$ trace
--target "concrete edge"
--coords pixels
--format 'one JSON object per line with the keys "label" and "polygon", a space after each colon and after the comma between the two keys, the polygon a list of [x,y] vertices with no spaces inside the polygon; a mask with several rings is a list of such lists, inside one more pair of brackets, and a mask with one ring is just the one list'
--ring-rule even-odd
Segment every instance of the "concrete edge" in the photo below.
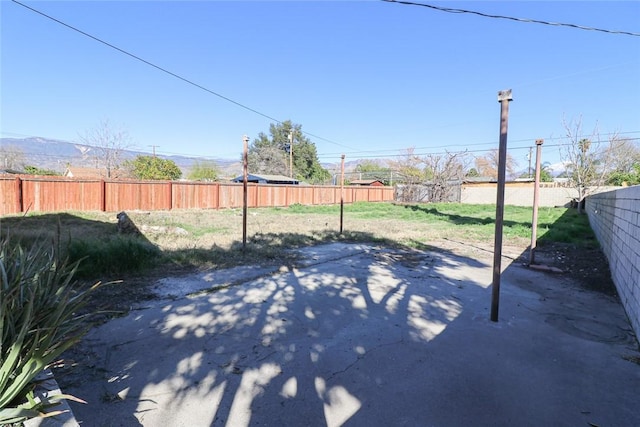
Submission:
{"label": "concrete edge", "polygon": [[[40,418],[34,418],[23,422],[24,427],[80,427],[67,401],[62,399],[57,405],[50,409],[50,411],[65,411],[64,413],[52,417]],[[34,378],[39,383],[34,392],[36,400],[42,401],[52,396],[63,394],[62,393],[51,371],[47,369]]]}

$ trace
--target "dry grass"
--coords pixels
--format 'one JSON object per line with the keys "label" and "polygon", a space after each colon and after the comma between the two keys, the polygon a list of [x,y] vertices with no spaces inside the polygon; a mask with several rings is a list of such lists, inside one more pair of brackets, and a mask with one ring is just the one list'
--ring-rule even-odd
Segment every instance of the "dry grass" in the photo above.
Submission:
{"label": "dry grass", "polygon": [[[221,211],[209,210],[185,211],[128,212],[130,217],[149,241],[164,251],[170,252],[188,249],[205,249],[216,248],[230,250],[242,241],[242,210],[227,210]],[[486,234],[469,227],[456,227],[444,221],[437,223],[425,221],[407,221],[388,218],[373,219],[367,218],[350,218],[347,212],[344,218],[344,237],[357,240],[390,241],[405,245],[428,244],[446,239],[486,242]],[[250,244],[263,236],[289,236],[289,243],[303,245],[325,238],[337,238],[340,222],[339,214],[291,214],[284,210],[262,209],[249,210],[247,221],[247,236]],[[111,234],[115,229],[116,220],[112,213],[77,214],[86,219],[111,225]],[[68,223],[70,233],[78,232],[78,236],[86,235],[87,226],[82,224],[83,220]],[[528,239],[516,236],[505,239],[505,244],[515,246],[527,246]]]}
{"label": "dry grass", "polygon": [[[82,257],[85,252],[96,273],[109,273],[109,257],[113,256],[112,265],[124,264],[118,248],[140,254],[140,264],[133,260],[132,265],[147,265],[149,257],[157,259],[150,265],[207,268],[229,266],[247,262],[247,253],[253,262],[265,262],[285,256],[286,249],[330,241],[382,242],[386,244],[417,248],[438,247],[469,253],[473,247],[492,248],[494,227],[492,216],[496,208],[489,205],[434,204],[424,205],[396,205],[389,203],[358,203],[344,206],[344,234],[339,235],[340,213],[338,206],[276,208],[272,209],[249,209],[247,224],[248,245],[245,251],[238,250],[242,247],[242,210],[180,210],[143,212],[130,210],[129,216],[142,233],[134,242],[117,235],[115,213],[93,212],[75,212],[5,217],[0,220],[0,234],[9,233],[23,241],[33,241],[39,238],[58,240],[61,247],[69,247],[76,243],[76,256]],[[530,209],[513,207],[508,207],[505,213],[505,231],[503,244],[524,251],[530,240]],[[539,236],[553,234],[561,219],[568,216],[560,230],[570,235],[580,234],[566,228],[579,222],[564,209],[543,211],[541,223],[547,224],[540,230]],[[147,250],[148,245],[156,248],[156,254]],[[119,274],[127,270],[110,270]]]}

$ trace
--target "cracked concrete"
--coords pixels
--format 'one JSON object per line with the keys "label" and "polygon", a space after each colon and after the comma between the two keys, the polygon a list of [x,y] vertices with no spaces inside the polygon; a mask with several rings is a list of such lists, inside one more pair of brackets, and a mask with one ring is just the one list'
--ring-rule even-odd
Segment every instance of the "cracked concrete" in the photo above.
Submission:
{"label": "cracked concrete", "polygon": [[304,261],[294,266],[245,267],[159,281],[156,290],[160,298],[92,331],[81,344],[80,379],[67,379],[65,391],[89,401],[87,405],[71,404],[79,422],[88,426],[233,426],[266,425],[353,426],[390,425],[430,426],[595,425],[640,426],[640,413],[636,410],[640,380],[637,345],[619,302],[609,297],[581,290],[566,278],[508,264],[502,277],[500,322],[489,322],[491,257],[471,258],[447,252],[411,252],[340,243],[303,249]]}

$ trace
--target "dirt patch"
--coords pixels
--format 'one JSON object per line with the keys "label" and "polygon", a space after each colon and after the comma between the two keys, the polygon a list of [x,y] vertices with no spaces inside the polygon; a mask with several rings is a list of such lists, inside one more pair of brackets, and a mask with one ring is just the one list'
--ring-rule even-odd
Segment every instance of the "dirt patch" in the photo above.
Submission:
{"label": "dirt patch", "polygon": [[[545,244],[537,248],[535,262],[555,267],[563,271],[563,274],[570,276],[586,289],[604,293],[612,296],[616,296],[617,292],[611,276],[608,261],[600,249],[596,249],[578,248],[570,244],[555,243],[551,244]],[[526,255],[528,260],[528,252]]]}

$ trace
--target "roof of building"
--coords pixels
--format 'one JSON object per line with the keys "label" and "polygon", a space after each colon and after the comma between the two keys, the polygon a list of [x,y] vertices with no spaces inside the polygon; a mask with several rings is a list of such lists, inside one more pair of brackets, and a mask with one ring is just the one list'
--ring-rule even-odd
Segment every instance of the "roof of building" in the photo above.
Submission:
{"label": "roof of building", "polygon": [[0,174],[9,174],[13,175],[24,174],[26,173],[23,171],[19,171],[14,169],[8,168],[4,169],[0,169]]}
{"label": "roof of building", "polygon": [[[280,184],[293,184],[295,185],[300,184],[298,180],[282,175],[260,174],[248,174],[247,178],[249,182],[265,183]],[[238,182],[243,182],[244,177],[241,175],[231,181]]]}
{"label": "roof of building", "polygon": [[364,185],[362,186],[372,185],[375,183],[380,183],[378,184],[384,185],[384,184],[381,180],[373,179],[364,179],[360,180],[352,180],[350,181],[350,185]]}

